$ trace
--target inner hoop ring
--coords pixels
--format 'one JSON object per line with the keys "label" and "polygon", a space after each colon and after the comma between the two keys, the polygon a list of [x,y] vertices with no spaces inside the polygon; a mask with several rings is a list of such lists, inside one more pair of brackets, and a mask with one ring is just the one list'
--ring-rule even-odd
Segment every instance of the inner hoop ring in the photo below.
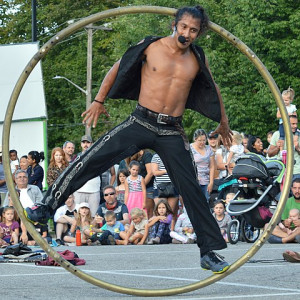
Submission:
{"label": "inner hoop ring", "polygon": [[85,26],[103,19],[127,14],[146,13],[151,13],[174,16],[177,10],[173,8],[154,6],[132,6],[113,9],[97,13],[82,19],[59,32],[40,48],[40,50],[34,55],[25,68],[19,78],[14,88],[8,104],[3,127],[3,163],[8,189],[13,199],[13,202],[19,216],[34,239],[41,247],[44,251],[69,272],[90,283],[105,289],[125,294],[140,296],[168,296],[193,291],[205,287],[222,279],[234,272],[251,258],[263,245],[274,228],[282,212],[288,196],[293,173],[293,146],[292,133],[288,116],[283,103],[280,92],[274,80],[266,68],[252,50],[236,37],[226,30],[213,22],[209,22],[209,28],[217,33],[223,38],[231,43],[245,55],[255,66],[266,82],[275,99],[276,103],[280,110],[286,135],[287,149],[287,169],[285,181],[279,203],[275,212],[268,226],[261,236],[246,253],[233,263],[225,273],[213,275],[201,281],[191,284],[174,288],[153,290],[145,289],[135,289],[108,283],[85,273],[65,260],[55,251],[51,248],[37,232],[34,227],[25,217],[22,206],[16,193],[10,169],[9,160],[9,141],[10,131],[13,113],[20,93],[28,77],[36,65],[57,43]]}

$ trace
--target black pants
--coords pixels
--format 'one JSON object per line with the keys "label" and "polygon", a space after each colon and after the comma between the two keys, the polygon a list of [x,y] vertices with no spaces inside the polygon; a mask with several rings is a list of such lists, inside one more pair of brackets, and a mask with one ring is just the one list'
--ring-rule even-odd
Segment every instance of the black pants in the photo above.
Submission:
{"label": "black pants", "polygon": [[210,211],[207,201],[202,192],[199,185],[193,159],[191,152],[185,149],[183,139],[176,127],[172,125],[158,124],[155,120],[147,118],[141,111],[135,110],[128,119],[97,140],[83,155],[77,157],[73,163],[63,172],[57,180],[47,192],[43,202],[54,209],[63,204],[70,194],[74,192],[82,186],[89,180],[99,175],[115,164],[127,157],[132,155],[142,149],[152,149],[157,152],[164,164],[171,180],[182,197],[188,214],[197,236],[197,243],[202,253],[212,250],[219,250],[227,247],[216,222]]}

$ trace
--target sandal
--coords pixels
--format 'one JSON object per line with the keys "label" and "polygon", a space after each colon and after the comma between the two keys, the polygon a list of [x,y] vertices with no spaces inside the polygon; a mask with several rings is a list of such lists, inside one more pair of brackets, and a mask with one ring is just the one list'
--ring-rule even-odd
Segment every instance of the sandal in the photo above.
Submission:
{"label": "sandal", "polygon": [[300,263],[300,255],[297,253],[293,251],[287,251],[282,254],[285,260],[292,263]]}

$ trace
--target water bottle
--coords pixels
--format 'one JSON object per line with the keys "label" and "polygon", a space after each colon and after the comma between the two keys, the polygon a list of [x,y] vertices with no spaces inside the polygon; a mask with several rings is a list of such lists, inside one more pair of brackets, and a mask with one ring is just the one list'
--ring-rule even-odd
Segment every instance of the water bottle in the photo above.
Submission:
{"label": "water bottle", "polygon": [[81,233],[79,229],[77,229],[76,232],[76,246],[81,246],[82,245],[81,240]]}
{"label": "water bottle", "polygon": [[286,166],[286,161],[287,151],[286,150],[282,150],[282,161]]}

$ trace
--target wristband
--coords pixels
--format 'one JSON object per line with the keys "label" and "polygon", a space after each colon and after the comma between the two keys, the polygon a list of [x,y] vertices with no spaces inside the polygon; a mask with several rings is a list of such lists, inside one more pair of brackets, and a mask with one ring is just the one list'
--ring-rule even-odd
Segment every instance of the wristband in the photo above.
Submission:
{"label": "wristband", "polygon": [[93,102],[96,102],[100,104],[104,105],[104,102],[99,101],[97,100],[93,100]]}

